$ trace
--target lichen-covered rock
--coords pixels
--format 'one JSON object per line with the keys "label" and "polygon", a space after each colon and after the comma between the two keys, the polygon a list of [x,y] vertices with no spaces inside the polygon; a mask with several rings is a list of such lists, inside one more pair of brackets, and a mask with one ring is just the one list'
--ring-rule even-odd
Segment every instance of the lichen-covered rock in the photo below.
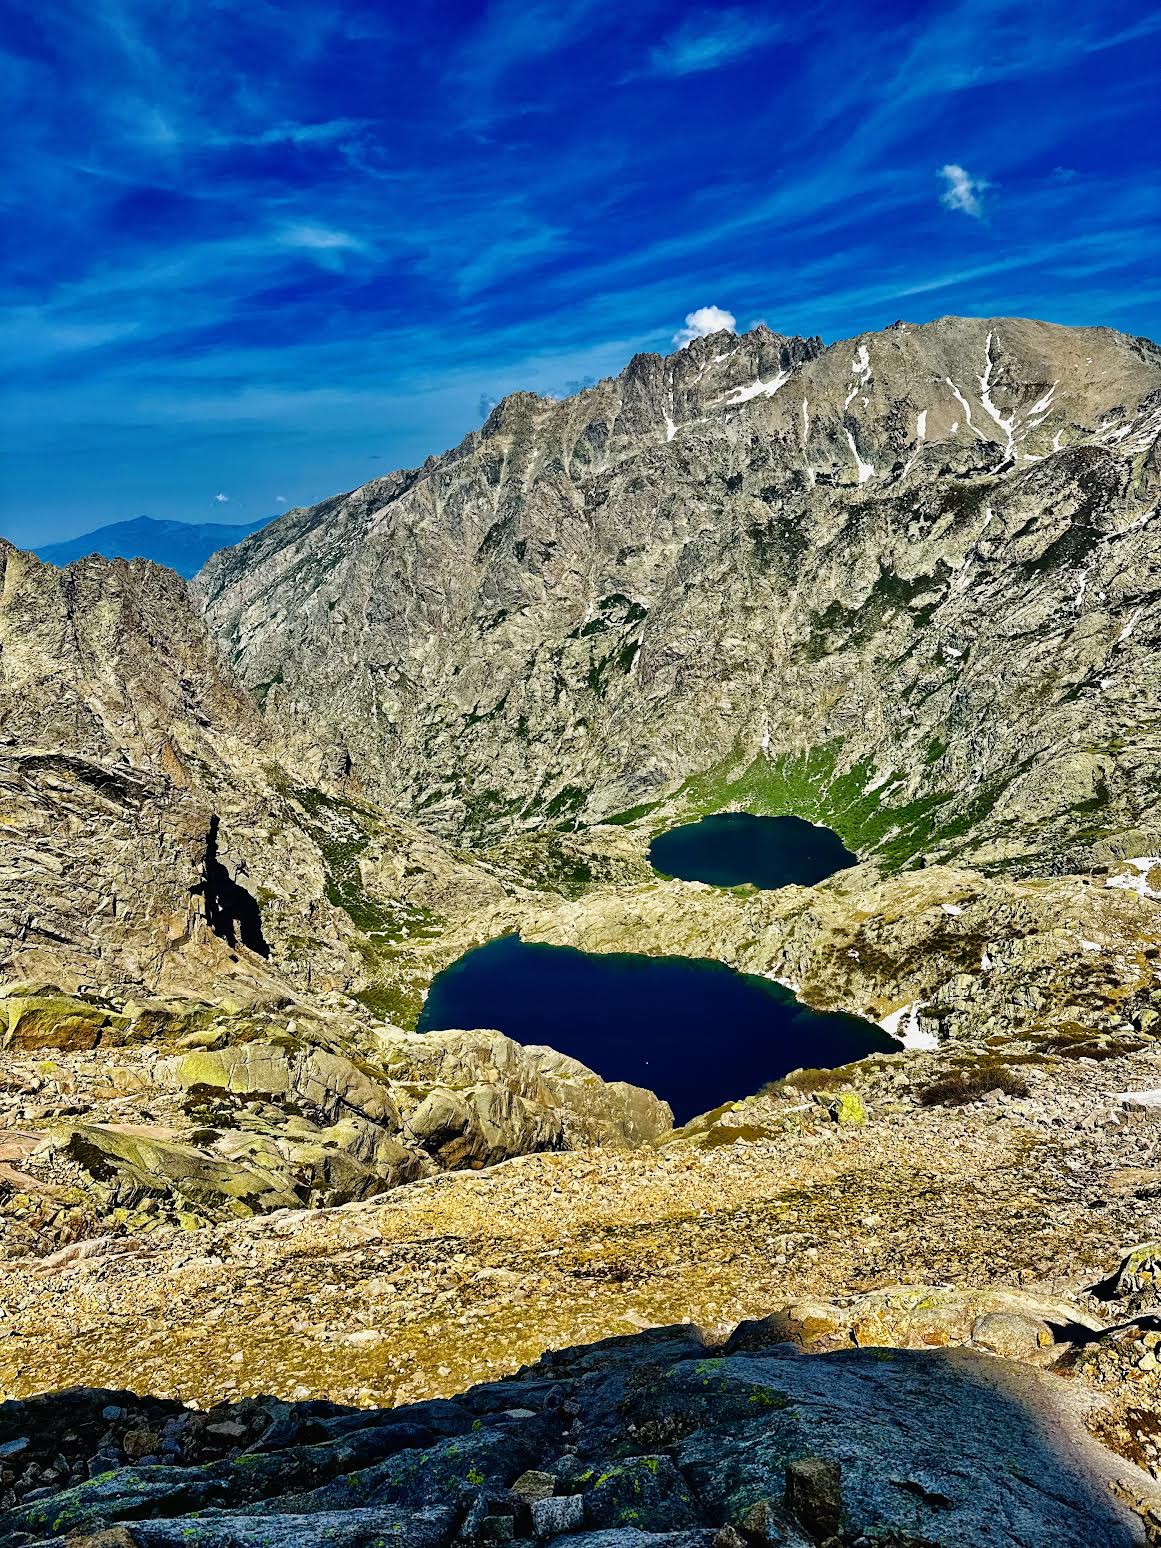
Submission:
{"label": "lichen-covered rock", "polygon": [[98,1181],[112,1184],[110,1206],[130,1208],[151,1196],[168,1196],[171,1192],[192,1205],[229,1214],[245,1215],[301,1205],[301,1198],[276,1174],[256,1166],[217,1160],[189,1145],[145,1131],[130,1132],[105,1125],[76,1125],[50,1133],[48,1147]]}
{"label": "lichen-covered rock", "polygon": [[1114,1278],[1114,1288],[1117,1296],[1131,1299],[1136,1302],[1153,1304],[1161,1298],[1161,1241],[1150,1241],[1134,1246],[1122,1261]]}
{"label": "lichen-covered rock", "polygon": [[[1142,1541],[1140,1517],[1118,1501],[1129,1497],[1146,1514],[1159,1498],[1133,1469],[1085,1435],[1061,1378],[972,1352],[857,1350],[811,1356],[774,1341],[760,1348],[754,1324],[746,1351],[710,1350],[688,1329],[668,1329],[552,1354],[515,1378],[473,1388],[456,1404],[421,1405],[391,1413],[258,1399],[197,1414],[171,1402],[141,1406],[130,1394],[68,1394],[0,1407],[0,1442],[17,1433],[33,1458],[51,1457],[60,1443],[68,1452],[46,1486],[42,1464],[10,1460],[19,1498],[0,1514],[0,1542],[66,1545],[91,1534],[119,1533],[138,1548],[277,1548],[335,1543],[366,1548],[385,1540],[419,1548],[534,1540],[576,1548],[730,1548],[745,1542],[801,1548],[807,1543],[932,1544],[944,1548],[977,1548],[984,1542],[1032,1548],[1133,1548]],[[140,1430],[155,1435],[166,1461],[129,1463]],[[88,1456],[96,1476],[78,1482]]]}
{"label": "lichen-covered rock", "polygon": [[867,1116],[865,1106],[859,1094],[853,1091],[846,1091],[837,1093],[825,1101],[827,1110],[834,1121],[841,1126],[858,1125],[866,1122]]}
{"label": "lichen-covered rock", "polygon": [[816,1542],[828,1540],[838,1536],[843,1517],[842,1472],[840,1464],[835,1459],[824,1457],[801,1457],[789,1461],[786,1471],[785,1505]]}
{"label": "lichen-covered rock", "polygon": [[0,1035],[0,1047],[21,1052],[53,1049],[66,1051],[87,1050],[96,1047],[110,1027],[125,1028],[128,1018],[113,1016],[108,1010],[74,997],[48,993],[28,995],[12,994],[0,1002],[0,1010],[6,1018],[6,1027]]}
{"label": "lichen-covered rock", "polygon": [[594,1472],[583,1484],[584,1521],[592,1528],[604,1528],[627,1525],[648,1532],[675,1531],[700,1524],[698,1508],[684,1480],[667,1455],[629,1457]]}
{"label": "lichen-covered rock", "polygon": [[70,1544],[95,1548],[386,1548],[442,1548],[450,1539],[455,1517],[451,1509],[436,1507],[423,1511],[407,1512],[382,1505],[308,1517],[295,1514],[255,1517],[222,1512],[198,1519],[182,1518],[134,1523],[131,1530],[123,1530],[123,1541],[106,1543],[100,1538],[69,1538]]}

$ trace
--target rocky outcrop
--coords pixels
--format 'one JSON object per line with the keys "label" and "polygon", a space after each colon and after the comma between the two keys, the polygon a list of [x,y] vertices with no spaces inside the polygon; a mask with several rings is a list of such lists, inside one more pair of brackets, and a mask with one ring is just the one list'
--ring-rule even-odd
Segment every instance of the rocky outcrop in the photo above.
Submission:
{"label": "rocky outcrop", "polygon": [[343,1204],[449,1168],[482,1166],[530,1152],[593,1144],[631,1146],[659,1139],[673,1127],[671,1111],[648,1091],[605,1082],[577,1062],[518,1045],[495,1031],[444,1032],[417,1038],[351,1014],[322,1017],[305,1005],[234,1008],[178,1001],[114,1005],[61,994],[29,992],[0,1002],[0,1021],[7,1024],[0,1152],[9,1164],[0,1200],[0,1236],[8,1252],[47,1251],[102,1233],[146,1234],[175,1225],[192,1231],[209,1222],[285,1209]]}
{"label": "rocky outcrop", "polygon": [[524,900],[496,911],[497,925],[518,928],[525,939],[593,951],[716,958],[748,973],[772,975],[819,1009],[844,1008],[886,1025],[912,1048],[991,1034],[1008,1037],[1085,1026],[1100,1034],[1120,1026],[1147,1032],[1161,1014],[1161,989],[1156,954],[1161,946],[1161,907],[1137,865],[1115,861],[1082,875],[1023,878],[931,865],[884,877],[873,863],[842,871],[813,888],[727,889],[659,878],[593,889],[579,900]]}
{"label": "rocky outcrop", "polygon": [[413,1015],[431,968],[419,954],[450,914],[476,914],[527,890],[504,859],[481,863],[343,790],[337,768],[329,792],[302,784],[277,758],[254,701],[233,675],[177,577],[148,563],[86,559],[62,571],[0,544],[0,791],[5,818],[0,837],[0,1034],[10,1131],[0,1131],[0,1151],[13,1171],[0,1195],[9,1251],[45,1251],[95,1236],[140,1233],[305,1205],[337,1205],[449,1167],[479,1166],[531,1151],[587,1143],[640,1144],[671,1127],[670,1112],[649,1093],[607,1084],[582,1066],[525,1052],[495,1033],[444,1034],[429,1045],[391,1027]]}
{"label": "rocky outcrop", "polygon": [[[389,1071],[407,1070],[408,1078],[441,1087],[494,1089],[502,1086],[516,1096],[560,1115],[560,1134],[571,1144],[642,1144],[658,1139],[672,1127],[672,1110],[652,1093],[626,1083],[603,1081],[584,1065],[547,1047],[519,1044],[493,1031],[440,1031],[415,1036],[381,1033],[377,1039]],[[414,1127],[417,1114],[407,1120]],[[431,1123],[430,1113],[421,1121]]]}
{"label": "rocky outcrop", "polygon": [[688,1325],[553,1353],[515,1378],[475,1387],[455,1398],[378,1411],[255,1399],[202,1413],[120,1391],[85,1391],[0,1405],[0,1454],[10,1463],[0,1537],[4,1543],[88,1543],[132,1548],[247,1548],[334,1544],[368,1548],[387,1539],[420,1548],[462,1543],[551,1542],[561,1548],[728,1548],[751,1542],[797,1548],[877,1543],[905,1548],[975,1548],[985,1540],[1041,1548],[1130,1548],[1161,1520],[1152,1481],[1093,1441],[1078,1424],[1061,1382],[1016,1362],[974,1352],[877,1348],[813,1355],[788,1342],[778,1317],[740,1325],[728,1341],[714,1345]]}

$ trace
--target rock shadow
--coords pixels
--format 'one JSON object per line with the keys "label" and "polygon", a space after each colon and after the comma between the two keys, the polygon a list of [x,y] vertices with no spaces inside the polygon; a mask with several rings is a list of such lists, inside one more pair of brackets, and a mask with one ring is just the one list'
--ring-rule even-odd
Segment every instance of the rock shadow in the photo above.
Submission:
{"label": "rock shadow", "polygon": [[207,922],[211,930],[232,947],[242,946],[267,959],[270,954],[270,947],[263,934],[259,903],[229,872],[219,857],[218,848],[220,821],[215,814],[211,819],[203,868],[202,888]]}
{"label": "rock shadow", "polygon": [[558,1548],[722,1548],[722,1544],[849,1545],[861,1540],[907,1548],[1129,1548],[1144,1541],[1140,1518],[1119,1501],[1148,1502],[1151,1480],[1093,1441],[1074,1418],[1060,1377],[967,1350],[853,1349],[814,1355],[781,1341],[767,1323],[748,1323],[725,1345],[709,1346],[685,1324],[547,1354],[534,1366],[456,1396],[380,1410],[252,1397],[201,1412],[170,1400],[82,1388],[0,1404],[0,1454],[4,1459],[8,1508],[0,1512],[0,1544],[106,1541],[121,1548],[367,1548],[387,1542],[406,1548],[551,1542]]}

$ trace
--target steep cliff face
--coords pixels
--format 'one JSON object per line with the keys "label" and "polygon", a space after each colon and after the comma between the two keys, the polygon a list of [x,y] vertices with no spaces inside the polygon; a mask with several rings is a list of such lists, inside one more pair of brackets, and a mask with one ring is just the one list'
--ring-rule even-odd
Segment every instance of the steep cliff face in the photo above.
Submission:
{"label": "steep cliff face", "polygon": [[205,876],[216,795],[236,802],[235,774],[257,775],[263,735],[253,704],[232,680],[220,653],[194,613],[177,575],[141,562],[86,560],[62,572],[6,545],[0,546],[0,714],[5,812],[0,928],[16,977],[68,956],[70,973],[83,977],[109,960],[112,971],[156,975],[168,946],[194,932],[196,918],[205,921]]}
{"label": "steep cliff face", "polygon": [[0,1246],[0,1256],[52,1250],[110,1230],[136,1232],[299,1206],[342,1203],[436,1171],[581,1143],[639,1144],[668,1130],[672,1114],[652,1093],[605,1082],[580,1064],[522,1049],[492,1031],[412,1038],[383,1020],[407,1020],[426,979],[414,979],[413,945],[440,932],[444,911],[459,914],[520,893],[501,867],[485,868],[369,804],[303,784],[278,762],[254,700],[239,683],[175,573],[142,561],[85,560],[62,570],[0,544]]}
{"label": "steep cliff face", "polygon": [[1147,853],[1157,792],[1154,735],[1139,711],[1159,693],[1153,648],[1160,581],[1153,527],[1161,481],[1161,350],[1113,332],[1023,321],[948,318],[919,328],[903,324],[830,347],[757,330],[702,338],[670,358],[637,356],[620,376],[560,403],[516,394],[447,456],[281,520],[209,564],[194,584],[212,626],[287,745],[312,768],[343,767],[368,794],[407,809],[438,833],[473,842],[619,814],[685,790],[686,805],[720,806],[744,781],[747,805],[815,813],[890,867],[924,855],[1026,869],[1071,867],[1113,852]]}
{"label": "steep cliff face", "polygon": [[39,979],[68,987],[119,985],[201,993],[227,984],[234,993],[263,993],[289,984],[316,992],[380,983],[392,942],[418,930],[447,901],[461,907],[499,894],[499,883],[418,831],[367,807],[301,785],[277,761],[252,696],[240,685],[176,574],[148,563],[90,558],[61,570],[0,543],[0,958],[4,980]]}

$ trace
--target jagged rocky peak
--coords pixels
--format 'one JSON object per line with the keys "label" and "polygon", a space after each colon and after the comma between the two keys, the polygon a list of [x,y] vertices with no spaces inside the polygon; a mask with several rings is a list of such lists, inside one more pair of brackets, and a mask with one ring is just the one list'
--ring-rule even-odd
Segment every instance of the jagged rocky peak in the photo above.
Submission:
{"label": "jagged rocky peak", "polygon": [[[841,788],[855,847],[912,861],[922,855],[1057,866],[1143,824],[1153,797],[1136,748],[1134,696],[1151,689],[1152,518],[1161,481],[1161,352],[1146,340],[1019,319],[946,318],[919,327],[905,322],[829,346],[760,329],[701,337],[668,357],[637,355],[621,373],[560,402],[517,394],[444,459],[285,519],[207,566],[194,587],[244,681],[265,700],[271,729],[309,767],[319,738],[344,746],[359,787],[459,842],[595,820],[668,797],[688,780],[750,765],[783,804],[811,800],[820,819],[837,815]],[[850,795],[865,801],[867,822],[851,825]],[[796,767],[816,770],[799,790]]]}
{"label": "jagged rocky peak", "polygon": [[761,324],[741,336],[724,329],[693,340],[671,355],[637,354],[617,379],[622,393],[616,429],[626,434],[646,434],[662,429],[668,441],[673,439],[680,425],[691,423],[762,394],[771,396],[798,366],[822,351],[821,340],[781,336]]}
{"label": "jagged rocky peak", "polygon": [[0,540],[0,734],[8,744],[64,750],[174,772],[189,753],[213,764],[241,754],[243,747],[255,759],[265,736],[252,696],[243,691],[202,617],[191,606],[185,583],[172,571],[149,561],[86,557],[60,569]]}

